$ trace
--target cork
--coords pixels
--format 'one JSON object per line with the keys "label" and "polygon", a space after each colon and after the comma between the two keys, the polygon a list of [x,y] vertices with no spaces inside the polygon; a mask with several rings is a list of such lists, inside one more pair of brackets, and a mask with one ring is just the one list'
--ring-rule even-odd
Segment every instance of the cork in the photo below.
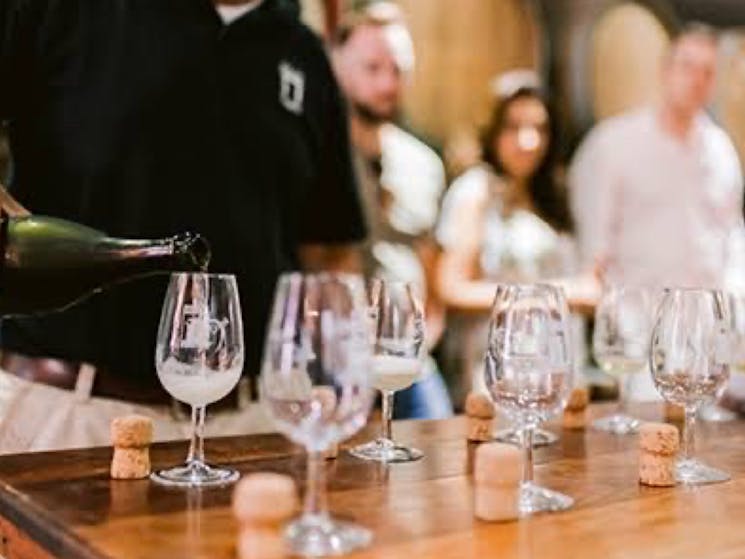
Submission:
{"label": "cork", "polygon": [[480,393],[472,392],[467,395],[465,406],[465,414],[469,417],[481,419],[493,419],[495,416],[495,411],[494,406],[489,397]]}
{"label": "cork", "polygon": [[679,433],[676,426],[665,423],[643,423],[639,430],[639,441],[640,451],[662,455],[675,455],[679,449]]}
{"label": "cork", "polygon": [[111,421],[110,429],[111,439],[113,446],[121,448],[140,448],[148,446],[152,443],[153,437],[153,423],[151,419],[145,416],[134,414],[115,418]]}
{"label": "cork", "polygon": [[281,559],[285,557],[285,546],[283,538],[279,530],[252,527],[243,529],[239,532],[237,546],[237,555],[238,559]]}
{"label": "cork", "polygon": [[467,418],[468,429],[467,440],[475,442],[487,442],[493,439],[493,419],[482,419],[469,417]]}
{"label": "cork", "polygon": [[572,390],[566,405],[564,409],[571,411],[582,411],[586,409],[589,403],[589,391],[585,388],[576,388]]}
{"label": "cork", "polygon": [[569,430],[580,430],[585,429],[587,424],[586,417],[587,413],[585,409],[577,411],[568,409],[563,412],[562,419],[562,428]]}
{"label": "cork", "polygon": [[148,447],[138,448],[127,448],[115,447],[110,469],[110,474],[113,479],[141,479],[149,477],[151,468]]}
{"label": "cork", "polygon": [[236,484],[233,494],[233,510],[234,516],[242,525],[263,526],[270,526],[280,524],[293,516],[298,506],[298,499],[295,483],[291,477],[279,474],[268,473],[256,473],[246,476]]}
{"label": "cork", "polygon": [[485,486],[477,486],[474,490],[474,515],[481,520],[491,522],[510,521],[519,517],[519,486],[505,488]]}
{"label": "cork", "polygon": [[474,467],[474,480],[476,485],[501,488],[519,487],[522,471],[522,459],[520,450],[512,445],[494,442],[481,445],[476,451]]}
{"label": "cork", "polygon": [[642,451],[639,456],[639,482],[644,485],[659,487],[670,487],[676,485],[675,472],[675,466],[676,460],[674,455],[661,455]]}

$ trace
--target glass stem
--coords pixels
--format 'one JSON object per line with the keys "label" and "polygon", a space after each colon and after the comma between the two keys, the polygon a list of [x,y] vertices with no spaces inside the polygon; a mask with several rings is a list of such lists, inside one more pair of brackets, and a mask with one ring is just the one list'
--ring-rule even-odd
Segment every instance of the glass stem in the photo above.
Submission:
{"label": "glass stem", "polygon": [[328,515],[326,490],[325,469],[325,462],[321,452],[313,451],[315,452],[308,452],[307,473],[307,484],[304,505],[304,515],[316,517],[324,517]]}
{"label": "glass stem", "polygon": [[533,452],[533,443],[534,427],[525,427],[522,432],[522,440],[524,449],[525,457],[523,468],[523,482],[524,484],[533,482],[533,467],[534,463]]}
{"label": "glass stem", "polygon": [[187,463],[204,463],[204,437],[205,407],[192,406],[191,423],[191,427],[192,433],[187,461]]}
{"label": "glass stem", "polygon": [[694,450],[696,411],[695,407],[685,406],[685,420],[683,438],[683,460],[689,460],[693,459]]}
{"label": "glass stem", "polygon": [[392,426],[391,428],[395,392],[388,390],[382,390],[382,438],[389,441],[392,441]]}
{"label": "glass stem", "polygon": [[629,390],[629,384],[630,374],[624,374],[619,377],[618,384],[618,399],[617,414],[622,416],[627,414],[627,398]]}

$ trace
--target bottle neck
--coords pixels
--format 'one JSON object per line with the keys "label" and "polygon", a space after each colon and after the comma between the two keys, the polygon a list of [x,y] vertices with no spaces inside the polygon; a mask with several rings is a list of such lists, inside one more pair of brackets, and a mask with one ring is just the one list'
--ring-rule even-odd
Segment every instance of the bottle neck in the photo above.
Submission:
{"label": "bottle neck", "polygon": [[102,243],[103,246],[109,248],[123,258],[152,258],[156,259],[172,257],[177,255],[175,238],[170,238],[154,240],[119,239],[111,238],[106,238]]}
{"label": "bottle neck", "polygon": [[144,260],[151,261],[160,266],[167,266],[173,271],[205,271],[210,261],[211,253],[209,245],[203,237],[189,233],[179,235],[164,239],[154,240],[109,239],[105,240],[123,259]]}

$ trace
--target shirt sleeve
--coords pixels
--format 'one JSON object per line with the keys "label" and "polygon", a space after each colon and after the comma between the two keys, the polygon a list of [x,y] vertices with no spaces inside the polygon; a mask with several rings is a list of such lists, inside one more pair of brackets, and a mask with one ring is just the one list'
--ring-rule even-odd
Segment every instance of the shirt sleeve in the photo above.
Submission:
{"label": "shirt sleeve", "polygon": [[405,131],[393,125],[384,126],[381,134],[382,166],[381,186],[392,195],[392,202],[388,210],[388,220],[393,230],[413,239],[430,237],[436,223],[442,195],[445,189],[445,174],[443,164],[435,152]]}
{"label": "shirt sleeve", "polygon": [[323,101],[323,122],[319,155],[319,171],[315,185],[311,190],[300,213],[302,221],[298,233],[299,244],[328,243],[348,243],[362,241],[367,233],[351,154],[346,107],[331,69],[328,59],[324,52],[321,62],[322,79],[327,82],[326,90]]}
{"label": "shirt sleeve", "polygon": [[[464,208],[474,208],[484,203],[488,186],[488,176],[481,168],[473,168],[462,175],[455,180],[444,196],[439,221],[435,230],[435,236],[439,245],[447,250],[453,250],[463,245],[465,240],[473,237],[473,231],[468,231],[462,227],[462,220],[458,219]],[[478,216],[474,215],[471,224],[477,229]]]}
{"label": "shirt sleeve", "polygon": [[593,266],[599,258],[606,258],[610,256],[612,236],[615,218],[614,213],[614,204],[618,196],[620,177],[617,173],[607,137],[607,130],[602,129],[602,124],[591,132],[580,146],[571,164],[568,177],[571,208],[575,222],[580,262],[583,267]]}

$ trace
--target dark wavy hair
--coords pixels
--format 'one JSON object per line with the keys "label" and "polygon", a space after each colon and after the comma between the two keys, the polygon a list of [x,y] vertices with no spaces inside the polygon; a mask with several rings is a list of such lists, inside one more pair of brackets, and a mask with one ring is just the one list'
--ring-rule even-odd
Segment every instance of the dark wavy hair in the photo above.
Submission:
{"label": "dark wavy hair", "polygon": [[564,185],[559,183],[558,130],[555,110],[540,90],[530,87],[523,87],[506,97],[502,98],[495,104],[488,124],[481,135],[482,158],[500,175],[506,175],[505,170],[494,147],[494,141],[505,127],[508,109],[517,100],[528,98],[536,99],[543,104],[547,111],[549,119],[548,144],[545,155],[534,175],[529,180],[529,195],[538,215],[558,231],[569,232],[574,230]]}

